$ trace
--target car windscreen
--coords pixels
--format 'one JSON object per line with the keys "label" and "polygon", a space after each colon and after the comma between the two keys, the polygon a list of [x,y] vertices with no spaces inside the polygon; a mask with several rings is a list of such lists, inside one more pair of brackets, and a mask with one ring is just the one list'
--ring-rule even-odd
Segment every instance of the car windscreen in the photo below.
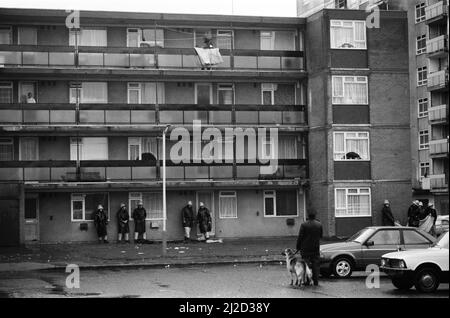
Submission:
{"label": "car windscreen", "polygon": [[450,249],[449,248],[449,232],[447,232],[441,236],[436,243],[435,246],[442,248]]}
{"label": "car windscreen", "polygon": [[373,234],[375,230],[370,228],[366,228],[361,230],[352,236],[346,241],[350,242],[354,242],[363,243],[369,236]]}

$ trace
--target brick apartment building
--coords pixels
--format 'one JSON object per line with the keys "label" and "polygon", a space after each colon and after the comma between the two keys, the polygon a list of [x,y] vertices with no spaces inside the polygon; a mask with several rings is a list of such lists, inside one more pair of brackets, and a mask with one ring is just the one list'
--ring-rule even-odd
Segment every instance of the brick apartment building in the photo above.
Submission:
{"label": "brick apartment building", "polygon": [[[367,12],[325,9],[307,18],[290,18],[102,12],[80,11],[81,30],[69,30],[65,23],[68,12],[56,10],[0,9],[0,245],[34,242],[92,241],[96,239],[91,217],[97,204],[103,204],[110,216],[109,232],[113,239],[117,230],[115,215],[122,201],[131,209],[142,199],[148,214],[147,238],[159,240],[161,236],[162,206],[162,132],[169,124],[171,129],[182,127],[192,130],[192,120],[201,120],[203,128],[216,127],[223,131],[229,127],[278,129],[278,169],[273,173],[250,155],[243,164],[227,151],[229,162],[176,164],[167,159],[167,231],[169,240],[183,238],[180,209],[191,199],[195,210],[202,201],[213,211],[213,235],[223,238],[296,235],[309,205],[317,209],[327,236],[347,236],[364,226],[381,223],[380,209],[384,199],[391,200],[396,218],[405,221],[403,209],[411,199],[407,27],[406,12],[381,11],[381,21],[387,26],[380,29],[365,28]],[[193,47],[203,47],[205,37],[211,37],[215,47],[219,48],[224,61],[208,70],[202,67]],[[265,135],[262,148],[273,149],[274,140]],[[166,158],[177,141],[167,140]],[[246,141],[244,151],[250,154],[255,146]],[[235,140],[225,140],[224,149],[228,143],[236,144]],[[200,153],[192,151],[194,160]]]}

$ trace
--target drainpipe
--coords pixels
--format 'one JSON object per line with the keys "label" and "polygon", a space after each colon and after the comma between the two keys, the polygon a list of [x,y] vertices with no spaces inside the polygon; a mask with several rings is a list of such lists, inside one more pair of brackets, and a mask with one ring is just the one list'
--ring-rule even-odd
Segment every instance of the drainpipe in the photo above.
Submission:
{"label": "drainpipe", "polygon": [[164,130],[162,136],[162,155],[163,161],[162,172],[163,194],[163,220],[162,241],[162,253],[163,257],[165,257],[167,252],[167,243],[166,230],[167,216],[166,195],[166,134],[168,130],[170,127],[170,125],[167,125]]}

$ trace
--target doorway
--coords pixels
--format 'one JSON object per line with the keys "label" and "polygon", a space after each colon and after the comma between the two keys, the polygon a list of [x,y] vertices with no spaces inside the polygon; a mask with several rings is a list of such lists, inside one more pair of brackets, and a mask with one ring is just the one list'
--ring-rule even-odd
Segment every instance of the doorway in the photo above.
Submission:
{"label": "doorway", "polygon": [[27,196],[25,199],[25,241],[30,242],[35,242],[39,241],[39,202],[37,194],[32,196]]}
{"label": "doorway", "polygon": [[[196,207],[199,207],[200,202],[203,202],[205,206],[209,209],[211,215],[212,223],[211,231],[209,233],[210,237],[215,235],[215,223],[214,202],[214,192],[212,191],[197,191],[196,196]],[[197,227],[197,231],[198,235],[200,235],[200,231]]]}

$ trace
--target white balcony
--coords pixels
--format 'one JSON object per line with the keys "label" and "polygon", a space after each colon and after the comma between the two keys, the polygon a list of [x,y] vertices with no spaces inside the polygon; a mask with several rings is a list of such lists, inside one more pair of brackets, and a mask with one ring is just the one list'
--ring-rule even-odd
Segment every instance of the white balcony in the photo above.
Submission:
{"label": "white balcony", "polygon": [[449,109],[447,105],[443,104],[443,105],[434,106],[429,108],[428,111],[429,120],[431,124],[440,123],[444,123],[446,122],[448,117]]}
{"label": "white balcony", "polygon": [[448,153],[448,140],[446,139],[441,139],[439,140],[431,140],[429,143],[429,150],[430,156],[446,156]]}
{"label": "white balcony", "polygon": [[429,54],[431,58],[432,57],[436,57],[445,56],[448,52],[448,40],[446,35],[441,35],[443,36],[436,37],[427,41],[426,44],[427,50],[427,54]]}
{"label": "white balcony", "polygon": [[442,90],[448,88],[448,70],[442,70],[437,72],[429,73],[428,75],[427,86],[430,91],[438,90]]}
{"label": "white balcony", "polygon": [[445,17],[448,13],[448,6],[443,2],[445,1],[440,1],[432,5],[427,6],[425,9],[426,19],[427,23],[434,22],[430,20],[434,20],[439,19]]}
{"label": "white balcony", "polygon": [[448,182],[444,173],[440,175],[430,175],[430,186],[432,190],[447,190],[448,188]]}

